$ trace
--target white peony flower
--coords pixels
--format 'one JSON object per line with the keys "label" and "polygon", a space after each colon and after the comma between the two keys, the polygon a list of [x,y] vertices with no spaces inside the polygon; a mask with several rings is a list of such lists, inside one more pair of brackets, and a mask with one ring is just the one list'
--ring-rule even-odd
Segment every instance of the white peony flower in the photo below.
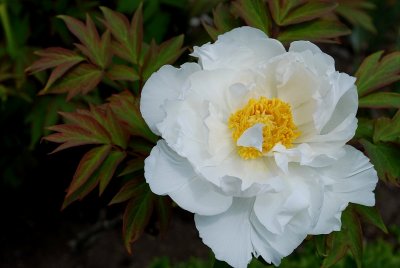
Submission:
{"label": "white peony flower", "polygon": [[350,202],[373,207],[375,201],[373,192],[377,182],[377,175],[369,161],[361,152],[346,144],[354,135],[357,125],[356,114],[358,103],[355,78],[335,70],[334,60],[312,43],[305,41],[292,42],[288,52],[279,41],[267,37],[262,31],[249,27],[241,27],[221,35],[215,43],[194,48],[193,56],[199,58],[198,63],[185,63],[178,69],[168,65],[164,66],[150,77],[143,89],[140,106],[143,117],[153,132],[162,137],[145,161],[145,177],[153,192],[160,195],[169,195],[180,207],[194,213],[196,226],[204,243],[212,249],[217,259],[223,260],[235,267],[246,267],[253,256],[261,256],[267,262],[279,265],[282,257],[289,255],[309,234],[327,234],[341,229],[341,213]]}

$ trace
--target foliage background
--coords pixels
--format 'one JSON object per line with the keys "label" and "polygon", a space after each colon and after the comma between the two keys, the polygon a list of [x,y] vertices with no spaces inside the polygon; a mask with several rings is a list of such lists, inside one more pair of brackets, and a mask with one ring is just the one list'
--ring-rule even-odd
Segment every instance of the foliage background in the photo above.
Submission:
{"label": "foliage background", "polygon": [[[78,147],[53,155],[48,155],[54,148],[53,144],[40,141],[40,136],[50,134],[44,128],[61,122],[56,112],[60,110],[67,112],[84,107],[86,103],[99,104],[113,92],[106,86],[86,96],[80,96],[68,103],[63,96],[37,96],[46,80],[44,72],[28,77],[24,70],[37,58],[32,52],[46,47],[57,46],[71,48],[76,39],[69,33],[64,23],[55,16],[64,14],[84,20],[86,12],[95,17],[101,17],[99,6],[105,6],[131,16],[139,5],[139,1],[112,1],[25,0],[13,1],[1,0],[0,5],[1,35],[0,50],[0,204],[2,213],[0,243],[0,267],[146,267],[207,267],[211,265],[208,249],[199,241],[193,222],[192,215],[175,208],[171,228],[161,241],[158,237],[159,227],[155,221],[146,228],[145,234],[133,247],[133,255],[127,255],[121,237],[121,207],[107,205],[120,186],[112,183],[100,198],[94,193],[87,196],[83,202],[77,202],[60,212],[65,189],[69,184],[80,159],[87,149]],[[372,18],[374,29],[364,21],[364,27],[351,24],[349,20],[343,20],[352,30],[352,35],[341,38],[342,44],[322,44],[321,48],[335,58],[338,70],[354,73],[365,56],[382,49],[387,52],[400,51],[400,2],[395,0],[362,1],[374,4],[375,8],[366,11]],[[211,40],[201,23],[212,24],[212,11],[220,1],[157,0],[143,2],[144,40],[149,43],[153,38],[159,43],[181,33],[185,34],[185,46],[198,45]],[[364,227],[365,236],[369,242],[365,250],[365,268],[379,261],[378,267],[397,267],[399,262],[399,233],[400,217],[397,212],[399,204],[398,189],[391,185],[380,182],[377,192],[377,204],[387,225],[392,226],[390,234],[386,235],[368,224]],[[313,267],[319,263],[313,248],[307,243],[283,263],[284,267],[294,267],[300,263],[306,267]],[[395,110],[360,110],[359,116],[372,115],[378,117],[382,115],[393,116]],[[354,267],[353,259],[348,256],[337,267]],[[177,64],[189,59],[187,51],[178,60]],[[400,94],[400,86],[397,82],[391,89]],[[372,122],[366,122],[365,126],[368,132]],[[366,133],[358,131],[359,138]],[[254,263],[253,268],[262,265]]]}

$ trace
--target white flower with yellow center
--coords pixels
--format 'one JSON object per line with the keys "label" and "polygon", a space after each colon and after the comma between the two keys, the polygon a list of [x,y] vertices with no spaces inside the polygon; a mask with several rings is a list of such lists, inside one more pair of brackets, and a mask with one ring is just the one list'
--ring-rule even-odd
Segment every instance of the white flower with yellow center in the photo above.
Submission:
{"label": "white flower with yellow center", "polygon": [[341,213],[350,202],[370,206],[375,204],[374,191],[378,176],[369,161],[361,152],[346,144],[354,135],[357,125],[356,114],[358,103],[355,78],[335,70],[334,60],[312,43],[305,41],[293,42],[287,52],[279,41],[268,38],[262,31],[249,27],[240,27],[220,36],[215,43],[194,48],[193,56],[199,58],[198,63],[185,63],[178,69],[168,65],[163,67],[151,76],[143,88],[140,106],[143,117],[153,132],[162,137],[145,161],[145,177],[153,192],[160,195],[169,195],[180,207],[194,213],[196,226],[204,243],[212,249],[217,259],[224,260],[234,267],[246,267],[253,256],[261,256],[265,261],[279,265],[281,258],[288,255],[310,234],[325,234],[341,229]]}

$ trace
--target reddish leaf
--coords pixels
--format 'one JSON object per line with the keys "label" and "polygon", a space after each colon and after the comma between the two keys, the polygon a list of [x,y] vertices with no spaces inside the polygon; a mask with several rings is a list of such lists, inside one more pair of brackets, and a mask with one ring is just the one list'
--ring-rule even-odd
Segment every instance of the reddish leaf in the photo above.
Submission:
{"label": "reddish leaf", "polygon": [[334,2],[314,2],[310,1],[303,4],[291,10],[285,17],[281,19],[280,25],[287,26],[287,25],[296,24],[303,22],[312,20],[321,17],[326,14],[334,10],[338,5]]}
{"label": "reddish leaf", "polygon": [[146,184],[147,188],[141,195],[134,198],[129,202],[126,208],[123,219],[123,233],[126,250],[131,254],[131,244],[138,239],[143,232],[150,219],[153,209],[153,204],[154,194],[150,190]]}
{"label": "reddish leaf", "polygon": [[58,125],[47,128],[53,131],[58,131],[59,133],[50,134],[42,139],[57,143],[64,143],[58,147],[51,153],[54,153],[68,148],[82,145],[93,144],[104,144],[104,142],[101,138],[100,140],[89,131],[85,129],[75,125]]}
{"label": "reddish leaf", "polygon": [[137,158],[130,160],[126,165],[126,166],[121,172],[118,176],[122,176],[133,173],[137,171],[142,170],[144,167],[144,159],[142,158]]}
{"label": "reddish leaf", "polygon": [[109,98],[110,106],[116,115],[118,119],[126,124],[129,131],[131,135],[135,135],[143,137],[153,142],[157,142],[158,137],[152,133],[143,119],[139,110],[137,104],[133,95],[129,91],[125,91],[119,94],[114,95]]}
{"label": "reddish leaf", "polygon": [[117,118],[111,108],[107,105],[105,109],[103,110],[99,108],[91,107],[91,112],[98,122],[104,127],[111,138],[111,142],[116,145],[122,147],[120,148],[126,149],[129,136],[127,132],[123,127],[121,122]]}
{"label": "reddish leaf", "polygon": [[395,116],[391,119],[384,117],[378,118],[375,122],[373,139],[376,144],[380,141],[385,142],[393,142],[400,141],[400,110],[398,110],[398,112],[394,115]]}
{"label": "reddish leaf", "polygon": [[69,30],[79,39],[83,46],[78,44],[77,47],[95,64],[101,67],[101,68],[105,68],[109,59],[108,50],[110,40],[107,36],[108,34],[103,35],[103,38],[100,39],[98,32],[92,20],[88,14],[86,17],[86,25],[80,21],[72,17],[61,15],[60,14],[59,18],[63,20],[66,24]]}
{"label": "reddish leaf", "polygon": [[184,52],[186,48],[182,48],[184,37],[185,36],[181,35],[170,39],[164,42],[159,46],[152,42],[150,48],[147,53],[146,59],[143,68],[143,80],[147,80],[153,72],[157,71],[163,65],[172,63]]}
{"label": "reddish leaf", "polygon": [[297,40],[307,40],[321,42],[332,42],[334,38],[341,36],[350,34],[351,31],[344,25],[338,21],[328,20],[313,20],[315,21],[308,22],[301,24],[287,27],[284,31],[279,34],[278,39],[281,41],[286,43]]}
{"label": "reddish leaf", "polygon": [[66,74],[63,78],[59,80],[48,88],[46,88],[39,92],[39,94],[56,93],[64,93],[68,92],[67,99],[71,99],[74,96],[78,94],[86,94],[90,91],[94,89],[101,81],[103,76],[103,72],[99,69],[93,65],[84,63],[75,67]]}
{"label": "reddish leaf", "polygon": [[122,161],[126,156],[126,153],[121,151],[112,151],[105,160],[101,166],[96,173],[98,173],[99,181],[100,183],[99,192],[100,196],[102,194],[109,183],[114,174],[117,167]]}
{"label": "reddish leaf", "polygon": [[86,59],[78,54],[70,50],[58,47],[51,47],[53,48],[48,48],[34,53],[41,57],[40,59],[34,62],[31,66],[26,69],[26,72],[29,72],[30,74],[48,69],[48,68],[52,68],[60,65],[69,66],[68,69],[81,62]]}
{"label": "reddish leaf", "polygon": [[160,230],[161,234],[165,234],[168,229],[171,218],[171,214],[172,208],[171,200],[169,197],[165,196],[159,196],[155,198],[155,204],[158,220],[160,226]]}
{"label": "reddish leaf", "polygon": [[112,64],[114,65],[111,65],[106,74],[111,80],[118,80],[131,81],[135,81],[139,80],[139,75],[137,71],[131,67],[124,65],[116,64]]}
{"label": "reddish leaf", "polygon": [[[61,115],[67,120],[85,129],[91,133],[91,136],[96,138],[104,143],[109,143],[111,142],[111,138],[110,134],[96,119],[94,115],[86,114],[82,114],[82,110],[74,113],[66,113],[60,112]],[[58,131],[60,130],[53,129],[52,130]]]}
{"label": "reddish leaf", "polygon": [[122,14],[114,11],[106,7],[99,7],[102,11],[105,18],[104,23],[118,42],[114,46],[114,50],[117,55],[127,60],[132,63],[137,64],[141,48],[141,44],[143,39],[143,29],[142,9],[141,4],[135,13],[130,25],[128,19]]}
{"label": "reddish leaf", "polygon": [[74,175],[73,179],[67,191],[66,197],[70,196],[73,193],[83,185],[103,162],[108,155],[111,149],[111,145],[104,145],[92,149],[83,156]]}
{"label": "reddish leaf", "polygon": [[136,196],[138,196],[142,195],[144,191],[148,188],[147,184],[138,178],[134,178],[125,184],[115,196],[111,201],[109,204],[110,205],[124,202],[135,197]]}

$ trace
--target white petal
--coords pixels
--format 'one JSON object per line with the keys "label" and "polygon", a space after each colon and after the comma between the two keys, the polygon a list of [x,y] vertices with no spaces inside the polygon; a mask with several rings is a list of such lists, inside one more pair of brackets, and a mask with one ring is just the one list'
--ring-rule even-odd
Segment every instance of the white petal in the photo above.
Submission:
{"label": "white petal", "polygon": [[282,258],[292,253],[302,242],[306,238],[307,234],[302,228],[297,228],[290,226],[286,229],[284,233],[278,235],[270,232],[262,225],[254,213],[252,213],[250,219],[253,228],[251,230],[251,238],[254,250],[256,256],[261,255],[266,262],[272,263],[277,267],[280,263]]}
{"label": "white petal", "polygon": [[258,151],[262,152],[263,138],[263,128],[265,125],[261,123],[257,123],[244,131],[237,141],[237,145],[239,146],[256,148]]}
{"label": "white petal", "polygon": [[149,184],[152,191],[157,194],[162,195],[168,194],[180,207],[194,213],[198,213],[202,215],[212,215],[220,213],[228,209],[232,202],[232,197],[226,196],[216,191],[213,185],[195,173],[188,161],[178,155],[168,147],[164,140],[160,140],[151,152],[150,156],[145,161],[145,176],[146,180]]}
{"label": "white petal", "polygon": [[251,241],[251,225],[249,220],[254,200],[255,199],[235,198],[231,207],[225,212],[221,214],[213,216],[207,216],[195,215],[195,223],[203,242],[212,249],[217,259],[225,261],[233,267],[238,268],[245,268],[252,258],[252,253],[253,249]]}
{"label": "white petal", "polygon": [[179,95],[185,88],[185,82],[191,74],[200,70],[200,66],[195,63],[184,63],[179,69],[169,65],[162,66],[158,72],[153,73],[144,86],[141,94],[140,109],[143,117],[150,128],[155,134],[160,135],[160,133],[156,127],[156,124],[162,121],[165,116],[165,112],[163,111],[162,107],[166,100],[170,100],[177,99]]}
{"label": "white petal", "polygon": [[359,151],[350,146],[345,146],[346,155],[336,162],[331,166],[317,169],[325,183],[325,195],[320,218],[312,234],[321,234],[330,233],[331,231],[340,229],[340,213],[345,209],[349,202],[370,206],[375,204],[374,190],[378,179],[377,174],[373,167],[370,163],[368,158]]}
{"label": "white petal", "polygon": [[256,67],[261,62],[266,61],[274,56],[282,54],[286,52],[282,44],[277,40],[268,38],[261,30],[245,26],[238,28],[219,36],[217,41],[213,44],[206,44],[200,47],[194,47],[194,51],[192,55],[199,58],[199,62],[205,70],[210,70],[222,68],[226,68],[243,70],[249,68],[251,69]]}

